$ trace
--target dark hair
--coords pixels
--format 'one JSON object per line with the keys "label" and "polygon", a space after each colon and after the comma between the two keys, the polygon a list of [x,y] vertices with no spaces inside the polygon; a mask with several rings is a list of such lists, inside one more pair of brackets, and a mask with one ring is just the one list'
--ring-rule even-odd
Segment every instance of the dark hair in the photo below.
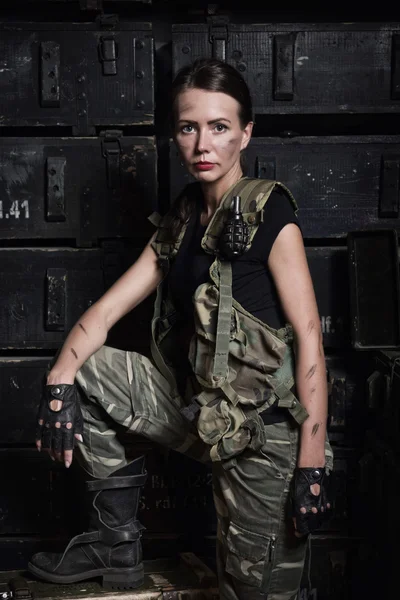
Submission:
{"label": "dark hair", "polygon": [[[234,98],[239,103],[239,119],[243,129],[253,119],[251,95],[248,86],[239,72],[232,66],[220,60],[213,58],[196,59],[193,64],[183,67],[176,75],[172,83],[171,98],[172,120],[174,120],[176,100],[179,94],[187,90],[196,88],[209,91],[224,93]],[[194,200],[186,198],[186,194],[181,194],[177,199],[172,209],[172,219],[171,232],[174,237],[178,234],[182,226],[189,219],[193,209]]]}
{"label": "dark hair", "polygon": [[174,117],[174,107],[177,96],[186,90],[196,88],[209,91],[224,93],[234,98],[239,104],[239,118],[243,129],[252,119],[252,102],[248,86],[239,72],[232,66],[220,60],[212,58],[213,59],[198,59],[193,64],[182,68],[176,75],[172,84],[172,100],[171,104]]}

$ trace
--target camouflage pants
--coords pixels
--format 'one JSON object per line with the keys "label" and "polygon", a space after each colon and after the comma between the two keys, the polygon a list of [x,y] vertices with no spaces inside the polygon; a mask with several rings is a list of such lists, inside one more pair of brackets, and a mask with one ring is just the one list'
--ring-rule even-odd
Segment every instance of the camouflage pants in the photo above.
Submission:
{"label": "camouflage pants", "polygon": [[226,471],[220,462],[214,465],[214,500],[218,518],[217,563],[221,585],[220,600],[267,600],[294,600],[297,596],[304,564],[307,538],[295,538],[291,518],[288,513],[289,501],[289,488],[298,453],[299,427],[289,422],[265,425],[267,443],[258,451],[246,450],[238,457],[233,468]]}
{"label": "camouflage pants", "polygon": [[[298,452],[298,427],[286,422],[266,426],[267,442],[258,453],[247,449],[228,465],[213,463],[214,498],[218,519],[217,561],[221,600],[295,600],[305,559],[306,540],[294,537],[292,521],[287,514],[289,487]],[[92,476],[104,478],[126,464],[125,452],[114,430],[117,423],[133,434],[140,434],[155,442],[186,454],[200,461],[208,461],[208,449],[193,429],[180,414],[179,409],[185,405],[181,397],[171,397],[169,385],[149,359],[134,352],[127,352],[104,346],[87,360],[77,374],[76,381],[80,395],[84,422],[83,443],[78,446],[81,454],[80,461]]]}

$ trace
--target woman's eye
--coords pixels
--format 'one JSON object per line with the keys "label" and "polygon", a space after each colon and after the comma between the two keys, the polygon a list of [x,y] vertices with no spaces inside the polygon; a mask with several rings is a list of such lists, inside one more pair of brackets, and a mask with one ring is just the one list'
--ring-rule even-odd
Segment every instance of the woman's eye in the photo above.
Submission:
{"label": "woman's eye", "polygon": [[191,125],[186,125],[182,127],[181,131],[184,133],[191,133],[193,130],[193,126]]}
{"label": "woman's eye", "polygon": [[221,123],[217,124],[216,123],[215,129],[219,132],[225,131],[227,128],[227,126]]}

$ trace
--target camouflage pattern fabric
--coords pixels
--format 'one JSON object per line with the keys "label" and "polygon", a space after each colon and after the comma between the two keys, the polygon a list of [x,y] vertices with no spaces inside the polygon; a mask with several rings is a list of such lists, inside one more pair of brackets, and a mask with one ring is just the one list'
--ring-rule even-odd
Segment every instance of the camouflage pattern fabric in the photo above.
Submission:
{"label": "camouflage pattern fabric", "polygon": [[[292,420],[265,426],[265,444],[258,452],[248,449],[234,459],[227,469],[223,462],[213,462],[214,500],[218,518],[217,549],[217,564],[221,600],[296,600],[304,564],[308,536],[300,538],[295,537],[289,509],[289,490],[298,454],[299,426]],[[328,440],[325,449],[327,467],[332,469],[332,452]]]}
{"label": "camouflage pattern fabric", "polygon": [[[82,412],[84,422],[83,443],[77,442],[76,457],[83,468],[93,477],[104,478],[127,464],[124,447],[117,436],[116,426],[121,426],[130,433],[141,435],[159,444],[185,454],[201,462],[205,463],[209,461],[209,449],[199,438],[196,431],[178,411],[186,405],[180,396],[170,394],[170,387],[168,383],[148,358],[134,352],[127,352],[104,345],[86,361],[76,375],[75,381],[80,396]],[[55,363],[55,356],[48,367]]]}
{"label": "camouflage pattern fabric", "polygon": [[[217,560],[221,600],[288,600],[296,597],[304,562],[306,539],[298,540],[293,534],[293,527],[288,511],[288,493],[298,452],[299,426],[293,421],[264,426],[258,418],[258,426],[264,429],[264,444],[256,450],[249,447],[226,460],[210,462],[209,447],[199,438],[196,427],[191,426],[181,415],[180,410],[188,402],[175,394],[171,394],[168,382],[149,359],[139,354],[103,346],[83,364],[76,377],[84,421],[83,442],[77,445],[76,458],[91,476],[105,478],[127,463],[124,448],[117,436],[116,429],[121,426],[130,433],[142,435],[154,442],[183,453],[199,461],[212,464],[214,497],[218,520]],[[326,447],[327,467],[332,469],[332,453],[328,441]],[[192,394],[188,380],[188,399]],[[55,362],[55,356],[48,368]]]}
{"label": "camouflage pattern fabric", "polygon": [[[244,177],[227,190],[205,231],[201,244],[203,251],[217,255],[209,270],[209,280],[198,287],[193,297],[195,333],[191,339],[188,357],[194,374],[201,389],[190,409],[194,412],[201,406],[196,425],[201,439],[210,446],[210,455],[212,462],[230,459],[247,447],[257,450],[265,441],[258,414],[279,399],[279,406],[285,406],[300,425],[309,415],[290,391],[293,384],[293,369],[289,369],[285,362],[288,357],[287,350],[292,338],[292,329],[289,323],[277,331],[248,312],[232,298],[232,275],[230,263],[219,258],[218,251],[218,241],[225,222],[230,213],[230,206],[234,195],[240,195],[245,219],[250,227],[249,244],[253,238],[262,217],[262,210],[275,186],[282,186],[296,211],[297,205],[289,190],[280,182]],[[158,289],[152,326],[152,357],[160,371],[174,387],[173,378],[167,365],[173,360],[169,349],[180,346],[176,340],[176,330],[181,324],[174,325],[174,307],[168,293],[168,287],[161,284]],[[152,245],[162,264],[168,264],[178,251],[185,225],[176,240],[172,240],[168,227],[170,216],[156,220],[159,226],[155,240]],[[188,186],[187,195],[193,188]]]}
{"label": "camouflage pattern fabric", "polygon": [[250,246],[262,219],[262,210],[270,195],[276,186],[280,188],[284,191],[292,205],[296,215],[299,207],[293,195],[285,185],[279,181],[246,177],[243,177],[236,183],[231,186],[225,193],[206,230],[201,243],[203,250],[214,255],[218,247],[220,236],[224,227],[227,214],[231,207],[233,196],[238,195],[241,197],[241,204],[244,220],[247,224],[249,229],[249,239],[248,248]]}
{"label": "camouflage pattern fabric", "polygon": [[[273,329],[249,313],[237,302],[232,299],[221,307],[220,302],[224,300],[219,278],[222,265],[217,259],[210,268],[211,281],[200,285],[195,292],[193,300],[196,335],[192,337],[189,352],[189,360],[194,374],[203,391],[198,397],[198,402],[202,405],[197,425],[200,437],[211,446],[210,455],[213,461],[225,460],[241,452],[248,446],[256,450],[264,443],[264,432],[259,426],[258,414],[266,409],[278,399],[280,406],[294,383],[294,366],[290,342],[293,331],[289,325],[278,330]],[[217,334],[221,329],[225,335],[227,358],[225,365],[225,373],[220,372],[216,374],[214,366],[217,358]],[[309,415],[292,394],[287,407],[300,424]]]}

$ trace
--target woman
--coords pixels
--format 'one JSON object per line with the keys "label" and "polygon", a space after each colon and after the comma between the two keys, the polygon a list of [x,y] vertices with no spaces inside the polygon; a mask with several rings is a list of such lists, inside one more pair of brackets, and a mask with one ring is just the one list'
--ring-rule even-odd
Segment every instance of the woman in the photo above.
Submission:
{"label": "woman", "polygon": [[[140,524],[136,519],[138,496],[145,477],[142,457],[128,464],[113,427],[115,423],[202,461],[212,460],[215,503],[218,517],[217,563],[221,598],[228,600],[277,598],[288,599],[296,597],[303,567],[307,533],[317,527],[330,507],[324,491],[333,459],[326,437],[327,403],[326,373],[319,317],[293,198],[283,184],[243,178],[241,154],[250,141],[253,126],[251,100],[248,89],[240,74],[226,63],[203,59],[180,71],[173,82],[172,106],[175,141],[186,169],[198,181],[183,191],[134,265],[78,320],[51,364],[39,414],[38,449],[46,449],[53,458],[71,465],[74,436],[78,441],[79,458],[91,477],[87,488],[93,495],[89,533],[75,537],[62,556],[43,553],[33,556],[29,569],[46,580],[67,583],[102,574],[104,585],[134,587],[142,583]],[[109,328],[158,288],[153,331],[153,362],[133,352],[125,352],[104,346]],[[239,216],[229,222],[231,199],[239,194],[247,224]]]}

